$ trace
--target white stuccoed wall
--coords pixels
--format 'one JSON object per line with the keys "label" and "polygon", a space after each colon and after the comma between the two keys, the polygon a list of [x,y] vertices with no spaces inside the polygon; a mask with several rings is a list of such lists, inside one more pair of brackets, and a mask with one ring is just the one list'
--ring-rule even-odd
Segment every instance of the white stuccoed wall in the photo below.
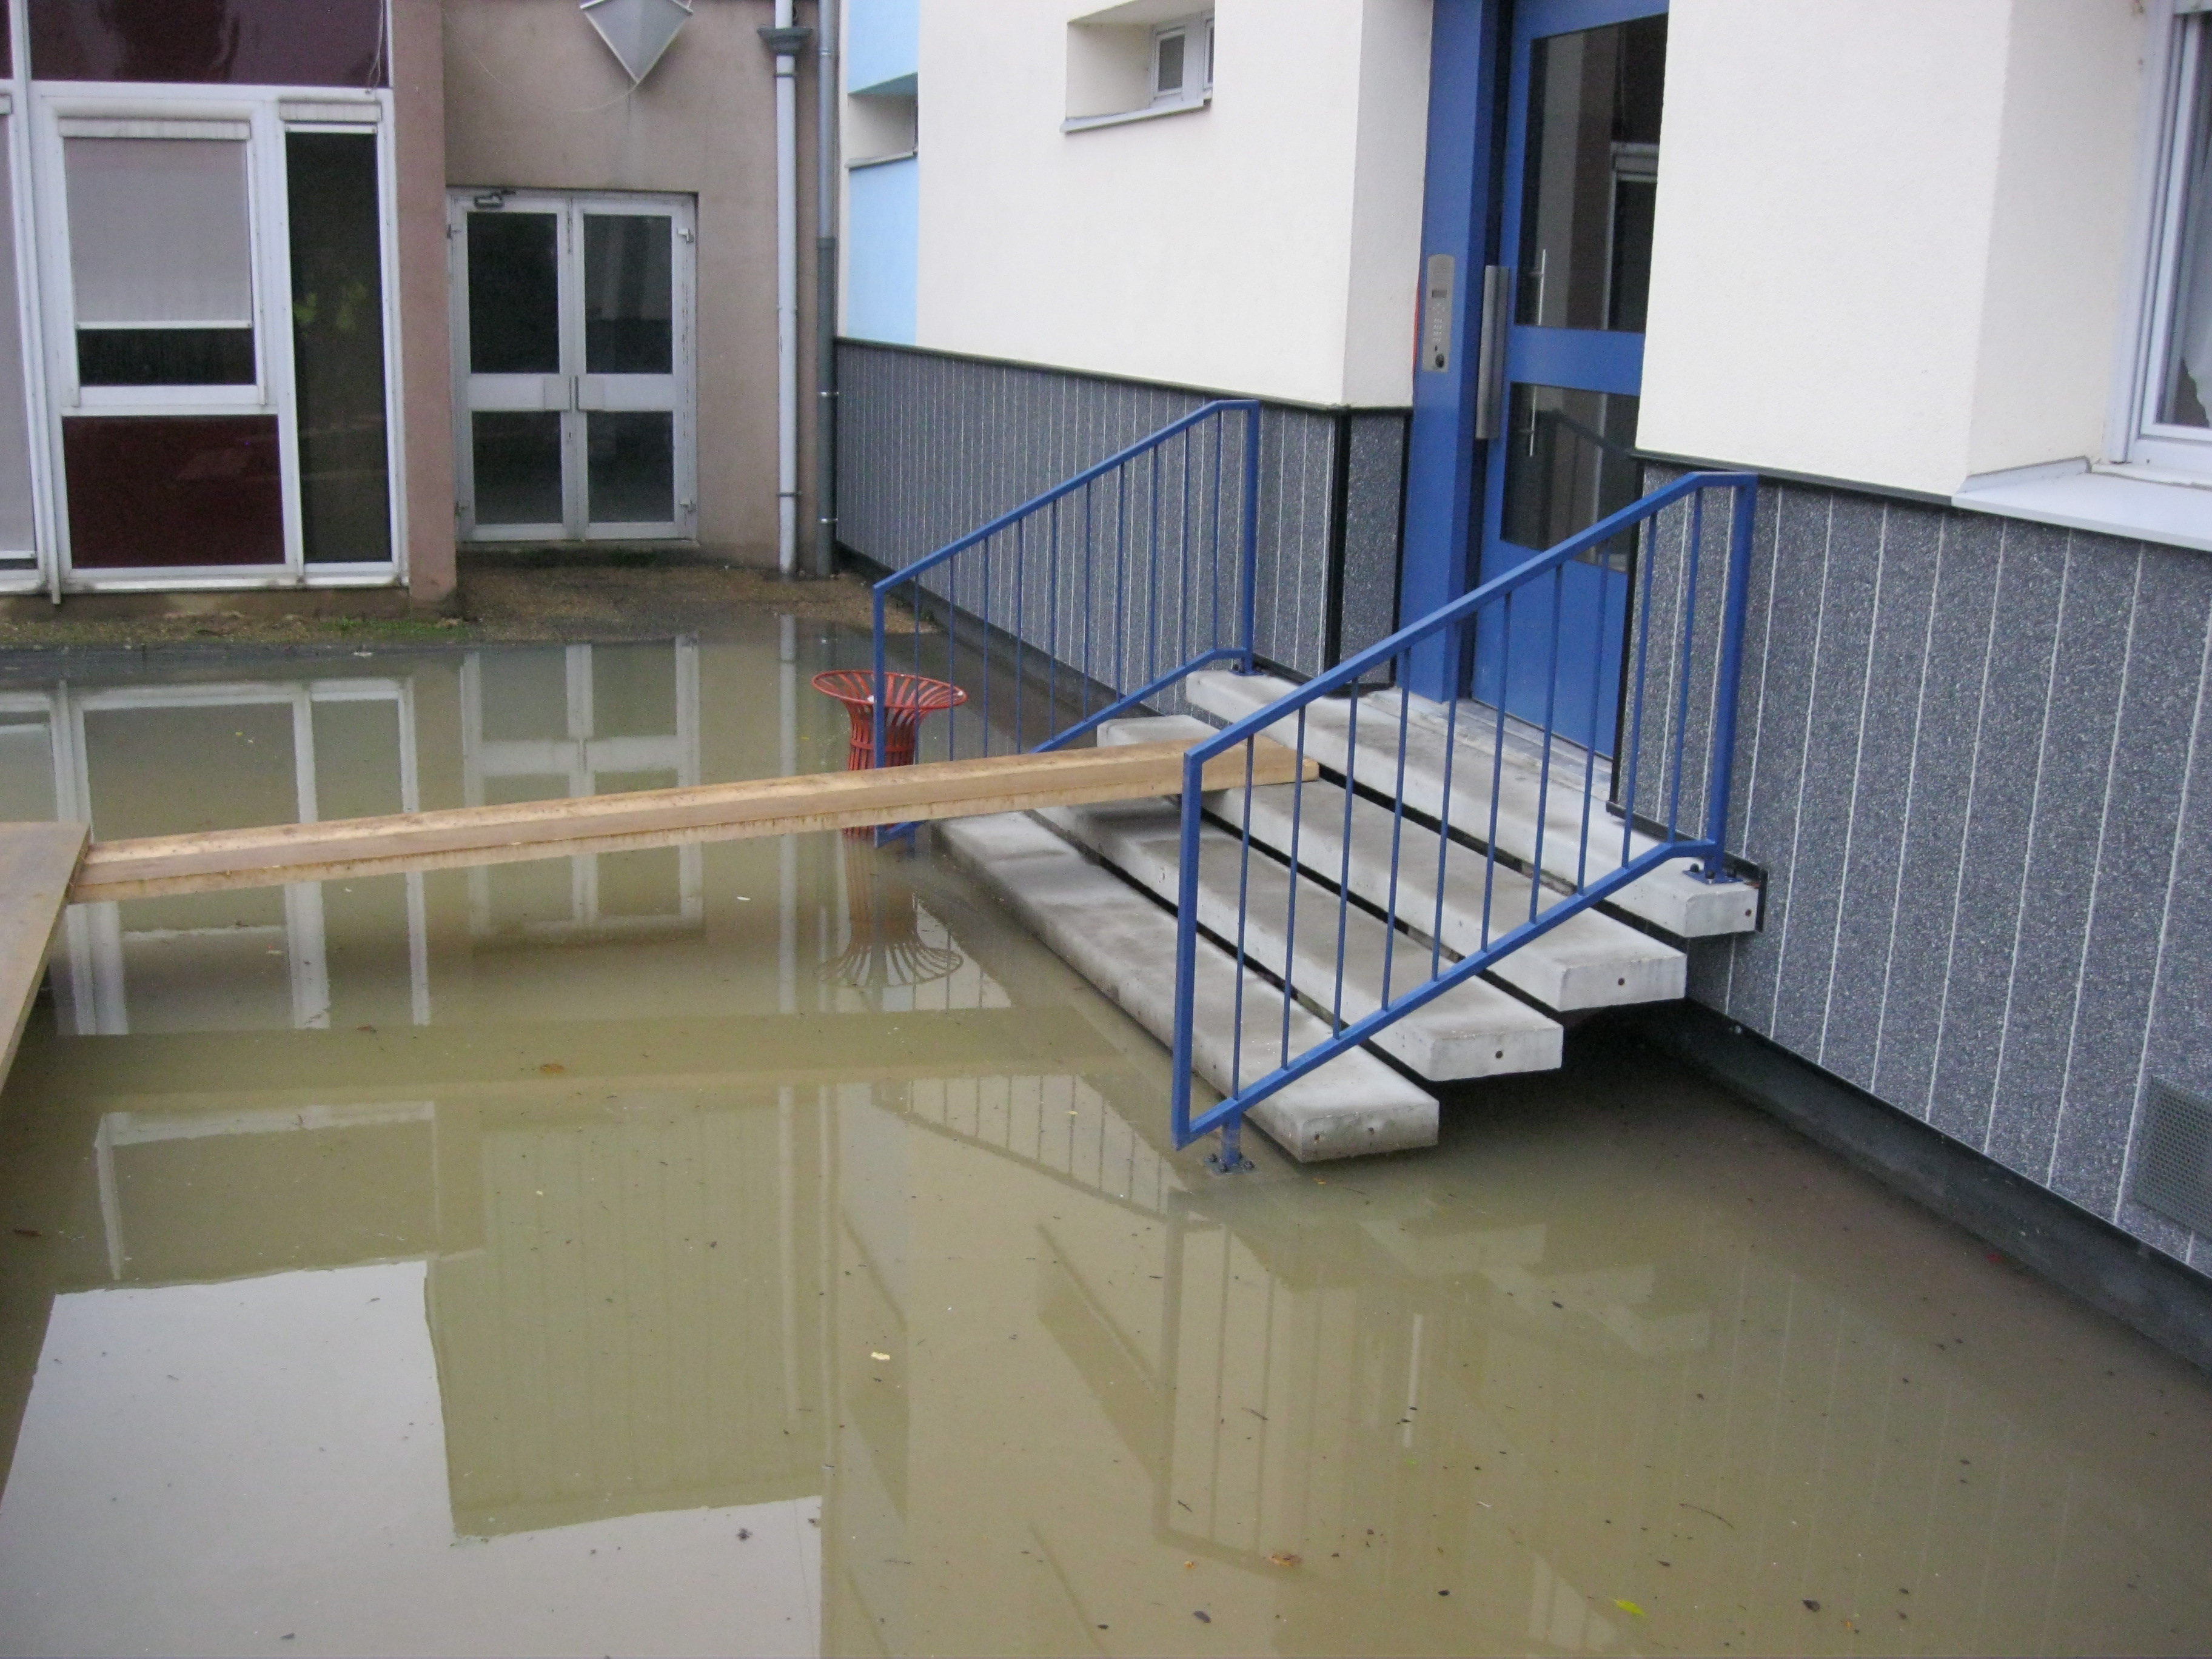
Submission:
{"label": "white stuccoed wall", "polygon": [[2147,20],[2136,0],[1675,0],[1670,13],[1665,126],[1639,443],[1653,450],[1949,495],[1969,476],[2100,453],[2120,350],[2142,125]]}
{"label": "white stuccoed wall", "polygon": [[1427,96],[1430,0],[1218,0],[1218,69],[1212,106],[1200,112],[1066,135],[1067,23],[1101,7],[1064,0],[933,0],[923,9],[921,51],[921,204],[917,343],[926,347],[1320,404],[1401,404],[1409,402]]}

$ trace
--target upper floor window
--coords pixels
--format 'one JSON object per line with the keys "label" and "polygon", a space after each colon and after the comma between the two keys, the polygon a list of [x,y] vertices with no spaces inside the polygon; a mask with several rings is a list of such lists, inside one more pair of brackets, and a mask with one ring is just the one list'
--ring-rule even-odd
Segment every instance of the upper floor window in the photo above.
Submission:
{"label": "upper floor window", "polygon": [[2175,10],[2191,14],[2179,21],[2168,85],[2170,100],[2152,241],[2148,314],[2129,460],[2156,467],[2212,473],[2212,0],[2179,0]]}
{"label": "upper floor window", "polygon": [[1154,107],[1200,102],[1211,96],[1213,76],[1213,21],[1211,15],[1199,15],[1162,24],[1152,31],[1151,61],[1152,100]]}

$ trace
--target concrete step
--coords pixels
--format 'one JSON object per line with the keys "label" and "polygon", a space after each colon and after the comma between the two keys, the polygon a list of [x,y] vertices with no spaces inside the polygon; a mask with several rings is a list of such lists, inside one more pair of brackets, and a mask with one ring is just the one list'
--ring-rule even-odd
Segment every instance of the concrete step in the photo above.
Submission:
{"label": "concrete step", "polygon": [[[1547,881],[1573,882],[1578,872],[1585,805],[1579,777],[1555,778],[1546,793],[1536,762],[1511,750],[1498,763],[1476,721],[1461,720],[1451,763],[1449,823],[1456,832],[1488,840],[1491,834],[1493,765],[1498,775],[1495,842],[1500,851],[1533,866],[1540,849]],[[1358,782],[1389,796],[1402,789],[1406,804],[1433,817],[1443,818],[1447,738],[1443,730],[1428,716],[1406,718],[1402,772],[1399,741],[1401,714],[1395,692],[1362,698],[1356,757],[1352,756],[1352,708],[1348,699],[1322,698],[1305,709],[1305,751],[1328,769],[1345,773],[1348,757]],[[1607,907],[1650,923],[1680,938],[1711,937],[1756,930],[1757,890],[1744,884],[1709,884],[1695,873],[1694,861],[1682,859],[1662,866],[1607,900]],[[1276,677],[1207,671],[1194,674],[1183,684],[1191,703],[1227,721],[1259,711],[1296,688]],[[1595,878],[1621,866],[1621,829],[1599,799],[1588,801],[1590,847],[1583,878]],[[1292,715],[1269,734],[1287,744],[1297,742],[1297,720]],[[1656,845],[1647,836],[1632,834],[1629,856],[1638,856]]]}
{"label": "concrete step", "polygon": [[[1345,862],[1346,791],[1326,782],[1304,784],[1302,796],[1285,786],[1264,787],[1251,792],[1251,829],[1254,840],[1290,858],[1295,824],[1297,858],[1302,867],[1349,889],[1379,908],[1390,910],[1394,836],[1398,848],[1395,916],[1425,938],[1436,937],[1454,956],[1468,956],[1528,919],[1532,883],[1508,864],[1492,866],[1481,852],[1455,842],[1448,850],[1441,915],[1437,903],[1439,837],[1416,822],[1395,820],[1389,809],[1356,795],[1352,798],[1350,862]],[[1682,951],[1604,915],[1587,910],[1510,953],[1491,973],[1551,1010],[1567,1012],[1676,1000],[1686,994],[1687,959]],[[1194,738],[1203,723],[1188,715],[1110,721],[1100,729],[1100,746]],[[1207,797],[1208,811],[1242,828],[1245,793],[1234,788]],[[1540,914],[1566,896],[1546,885],[1537,893]],[[1486,886],[1489,896],[1489,928],[1484,927]],[[1321,895],[1334,913],[1334,897]]]}
{"label": "concrete step", "polygon": [[[1025,812],[945,822],[933,832],[953,857],[1011,908],[1042,941],[1164,1044],[1173,1042],[1176,927],[1172,916]],[[1255,1105],[1247,1117],[1303,1163],[1435,1145],[1439,1112],[1435,1098],[1371,1054],[1354,1048]],[[1278,1052],[1285,1018],[1284,995],[1254,972],[1240,969],[1227,953],[1202,939],[1199,942],[1193,1065],[1198,1075],[1224,1092],[1231,1079],[1237,1046],[1238,983],[1243,987],[1242,1050],[1246,1082],[1270,1069],[1266,1060]],[[1327,1039],[1328,1025],[1293,1002],[1289,1010],[1290,1040],[1294,1055]]]}
{"label": "concrete step", "polygon": [[[1335,1010],[1344,1024],[1365,1017],[1382,1006],[1386,972],[1391,994],[1401,996],[1431,979],[1432,951],[1355,905],[1340,907],[1338,896],[1256,849],[1247,865],[1240,837],[1209,823],[1200,831],[1198,915],[1200,926],[1224,940],[1238,938],[1240,890],[1243,902],[1243,941],[1247,957],[1290,983],[1309,1003]],[[1372,1042],[1424,1079],[1443,1081],[1558,1068],[1563,1033],[1557,1024],[1512,995],[1477,978],[1449,990],[1386,1027]],[[1180,896],[1181,812],[1175,804],[1156,800],[1042,810],[1037,816],[1173,906]],[[1280,1033],[1269,1032],[1261,1067],[1280,1061]],[[1340,941],[1342,946],[1342,998],[1336,1000]],[[1253,1070],[1254,1053],[1246,1049],[1246,1070]]]}

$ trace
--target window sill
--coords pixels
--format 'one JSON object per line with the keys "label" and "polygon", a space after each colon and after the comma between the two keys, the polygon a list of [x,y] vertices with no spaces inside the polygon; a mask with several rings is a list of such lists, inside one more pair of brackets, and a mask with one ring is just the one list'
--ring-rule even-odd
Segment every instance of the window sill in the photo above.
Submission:
{"label": "window sill", "polygon": [[1068,134],[1197,112],[1210,108],[1211,94],[1199,100],[1171,105],[1150,106],[1139,110],[1079,118],[1070,118],[1063,121],[1061,131]]}
{"label": "window sill", "polygon": [[2212,551],[2212,481],[2184,481],[2169,475],[2154,479],[2129,471],[2086,469],[2078,466],[2063,474],[2042,468],[2032,471],[2042,476],[1998,475],[1982,485],[1972,483],[1952,498],[1955,507],[2118,537]]}
{"label": "window sill", "polygon": [[915,149],[902,152],[849,161],[846,164],[848,172],[854,172],[868,168],[890,165],[915,159],[919,152]]}

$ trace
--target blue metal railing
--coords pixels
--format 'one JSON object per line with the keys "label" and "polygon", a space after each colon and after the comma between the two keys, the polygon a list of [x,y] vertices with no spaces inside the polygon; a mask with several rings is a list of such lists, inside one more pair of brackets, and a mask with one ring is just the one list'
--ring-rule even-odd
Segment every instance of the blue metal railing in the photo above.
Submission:
{"label": "blue metal railing", "polygon": [[[1723,881],[1755,480],[1749,473],[1691,473],[1365,649],[1188,751],[1182,797],[1172,1122],[1178,1147],[1218,1130],[1222,1165],[1239,1167],[1239,1126],[1251,1107],[1667,862],[1701,859],[1706,882]],[[1238,968],[1227,1091],[1216,1106],[1192,1115],[1203,816],[1212,810],[1238,828],[1241,849],[1234,938],[1218,933]],[[1356,689],[1383,669],[1402,687],[1415,649],[1463,662],[1480,629],[1489,684],[1512,686],[1511,653],[1540,647],[1543,721],[1510,720],[1504,705],[1470,717],[1464,750],[1457,700],[1414,723],[1414,699],[1398,692],[1362,698]],[[1633,530],[1640,548],[1620,599],[1634,599],[1627,640],[1604,625],[1588,630],[1588,659],[1563,652],[1561,620],[1576,583],[1601,580],[1581,556]],[[1342,797],[1314,787],[1328,819],[1308,830],[1309,785],[1290,784],[1256,793],[1249,781],[1253,740],[1266,733],[1344,777]],[[1256,954],[1247,934],[1256,793],[1269,795],[1272,830],[1259,850],[1269,892],[1287,890],[1287,936]],[[1249,965],[1284,986],[1279,1035],[1247,1054],[1244,1000]],[[1346,940],[1352,927],[1385,930],[1379,987],[1358,990],[1347,1014]],[[1385,866],[1370,833],[1366,866],[1354,872],[1356,784],[1373,791],[1390,819]],[[1709,493],[1730,498],[1724,581],[1699,587]],[[1249,781],[1208,803],[1198,787],[1207,763],[1243,745]],[[1326,1037],[1298,1046],[1291,1017],[1299,1003],[1327,1024]],[[1329,965],[1302,975],[1297,933],[1301,887],[1310,910],[1307,960]],[[1489,774],[1487,792],[1452,776],[1463,753]],[[1407,824],[1408,758],[1425,781],[1419,818]],[[1618,677],[1620,715],[1608,733],[1601,690]],[[1362,714],[1385,730],[1361,752]],[[1582,711],[1578,731],[1562,729],[1561,701]],[[1447,893],[1448,860],[1462,867],[1461,898]],[[1680,521],[1677,540],[1659,534],[1668,514]],[[1480,866],[1479,927],[1468,918]],[[1598,751],[1609,741],[1620,754],[1610,769]],[[1351,687],[1352,698],[1314,707]]]}
{"label": "blue metal railing", "polygon": [[[1160,698],[1193,671],[1225,661],[1249,672],[1254,662],[1261,405],[1255,400],[1214,400],[973,532],[880,580],[873,587],[874,753],[884,755],[884,678],[894,669],[939,674],[968,690],[969,702],[942,726],[945,757],[1061,748],[1112,718]],[[910,647],[889,638],[892,599],[902,599],[912,620]],[[926,621],[933,609],[942,621],[939,635]]]}

